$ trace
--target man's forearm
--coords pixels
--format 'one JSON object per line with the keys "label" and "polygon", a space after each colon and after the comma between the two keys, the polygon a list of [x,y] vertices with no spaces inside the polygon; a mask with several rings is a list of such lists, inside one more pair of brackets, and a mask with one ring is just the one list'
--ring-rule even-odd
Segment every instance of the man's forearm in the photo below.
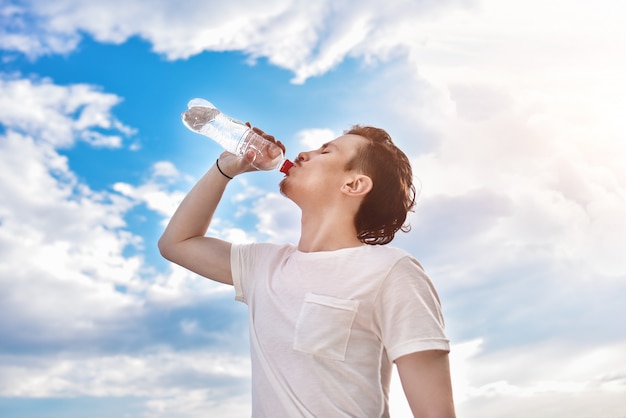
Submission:
{"label": "man's forearm", "polygon": [[232,285],[233,281],[230,261],[231,243],[216,238],[204,237],[206,233],[229,180],[236,175],[253,170],[248,159],[237,157],[225,151],[219,158],[219,166],[223,172],[215,165],[201,178],[183,200],[171,219],[159,241],[159,250],[165,258],[203,276],[219,282]]}
{"label": "man's forearm", "polygon": [[173,246],[186,240],[191,238],[204,236],[210,224],[216,209],[223,195],[224,191],[229,179],[222,175],[214,164],[204,176],[200,179],[183,200],[169,222],[159,241],[159,248],[166,258],[168,250]]}

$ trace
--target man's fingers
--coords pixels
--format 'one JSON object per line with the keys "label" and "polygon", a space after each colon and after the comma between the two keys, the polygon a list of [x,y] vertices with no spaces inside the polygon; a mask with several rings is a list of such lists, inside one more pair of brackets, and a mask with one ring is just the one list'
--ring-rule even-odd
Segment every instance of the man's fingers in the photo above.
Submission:
{"label": "man's fingers", "polygon": [[272,142],[277,144],[282,150],[284,152],[286,152],[286,148],[282,142],[278,140],[276,140],[274,136],[269,134],[267,134],[262,130],[257,127],[253,127],[249,122],[246,122],[246,125],[252,129],[255,133]]}

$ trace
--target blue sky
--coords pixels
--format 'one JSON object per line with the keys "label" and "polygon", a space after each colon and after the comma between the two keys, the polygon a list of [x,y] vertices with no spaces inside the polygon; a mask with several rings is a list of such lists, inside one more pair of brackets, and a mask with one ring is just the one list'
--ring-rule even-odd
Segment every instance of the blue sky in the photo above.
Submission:
{"label": "blue sky", "polygon": [[[284,141],[290,157],[333,138],[355,122],[385,127],[410,157],[422,187],[416,212],[410,215],[412,230],[392,242],[417,256],[439,289],[452,345],[452,375],[459,417],[609,418],[626,416],[626,305],[626,150],[624,114],[626,110],[626,30],[621,22],[625,6],[620,1],[446,0],[438,2],[380,1],[345,2],[249,1],[211,2],[139,1],[0,1],[0,365],[0,417],[237,417],[250,415],[246,306],[234,301],[233,291],[169,264],[158,255],[155,241],[181,198],[219,155],[219,147],[182,126],[179,115],[191,98],[205,97],[231,116],[254,123]],[[231,241],[297,241],[299,220],[296,207],[277,193],[278,173],[249,173],[231,182],[210,232]],[[391,406],[395,417],[410,416],[395,378]]]}

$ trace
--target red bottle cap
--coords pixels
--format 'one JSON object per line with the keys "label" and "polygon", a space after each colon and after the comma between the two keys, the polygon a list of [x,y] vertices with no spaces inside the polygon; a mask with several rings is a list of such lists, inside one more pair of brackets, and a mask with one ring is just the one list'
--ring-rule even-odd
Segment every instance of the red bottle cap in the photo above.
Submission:
{"label": "red bottle cap", "polygon": [[286,159],[281,167],[279,171],[285,174],[289,173],[288,172],[294,164],[294,163],[287,159]]}

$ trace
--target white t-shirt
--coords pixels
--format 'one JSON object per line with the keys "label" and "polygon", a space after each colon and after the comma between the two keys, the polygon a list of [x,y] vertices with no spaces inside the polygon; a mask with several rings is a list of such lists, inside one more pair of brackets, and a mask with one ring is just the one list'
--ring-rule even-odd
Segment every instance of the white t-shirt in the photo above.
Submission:
{"label": "white t-shirt", "polygon": [[393,361],[402,355],[425,350],[449,350],[439,299],[435,289],[418,262],[404,251],[393,247],[366,245],[334,251],[303,253],[293,245],[247,244],[231,246],[231,263],[236,299],[247,304],[249,309],[252,373],[252,409],[254,417],[388,417],[388,393]]}

